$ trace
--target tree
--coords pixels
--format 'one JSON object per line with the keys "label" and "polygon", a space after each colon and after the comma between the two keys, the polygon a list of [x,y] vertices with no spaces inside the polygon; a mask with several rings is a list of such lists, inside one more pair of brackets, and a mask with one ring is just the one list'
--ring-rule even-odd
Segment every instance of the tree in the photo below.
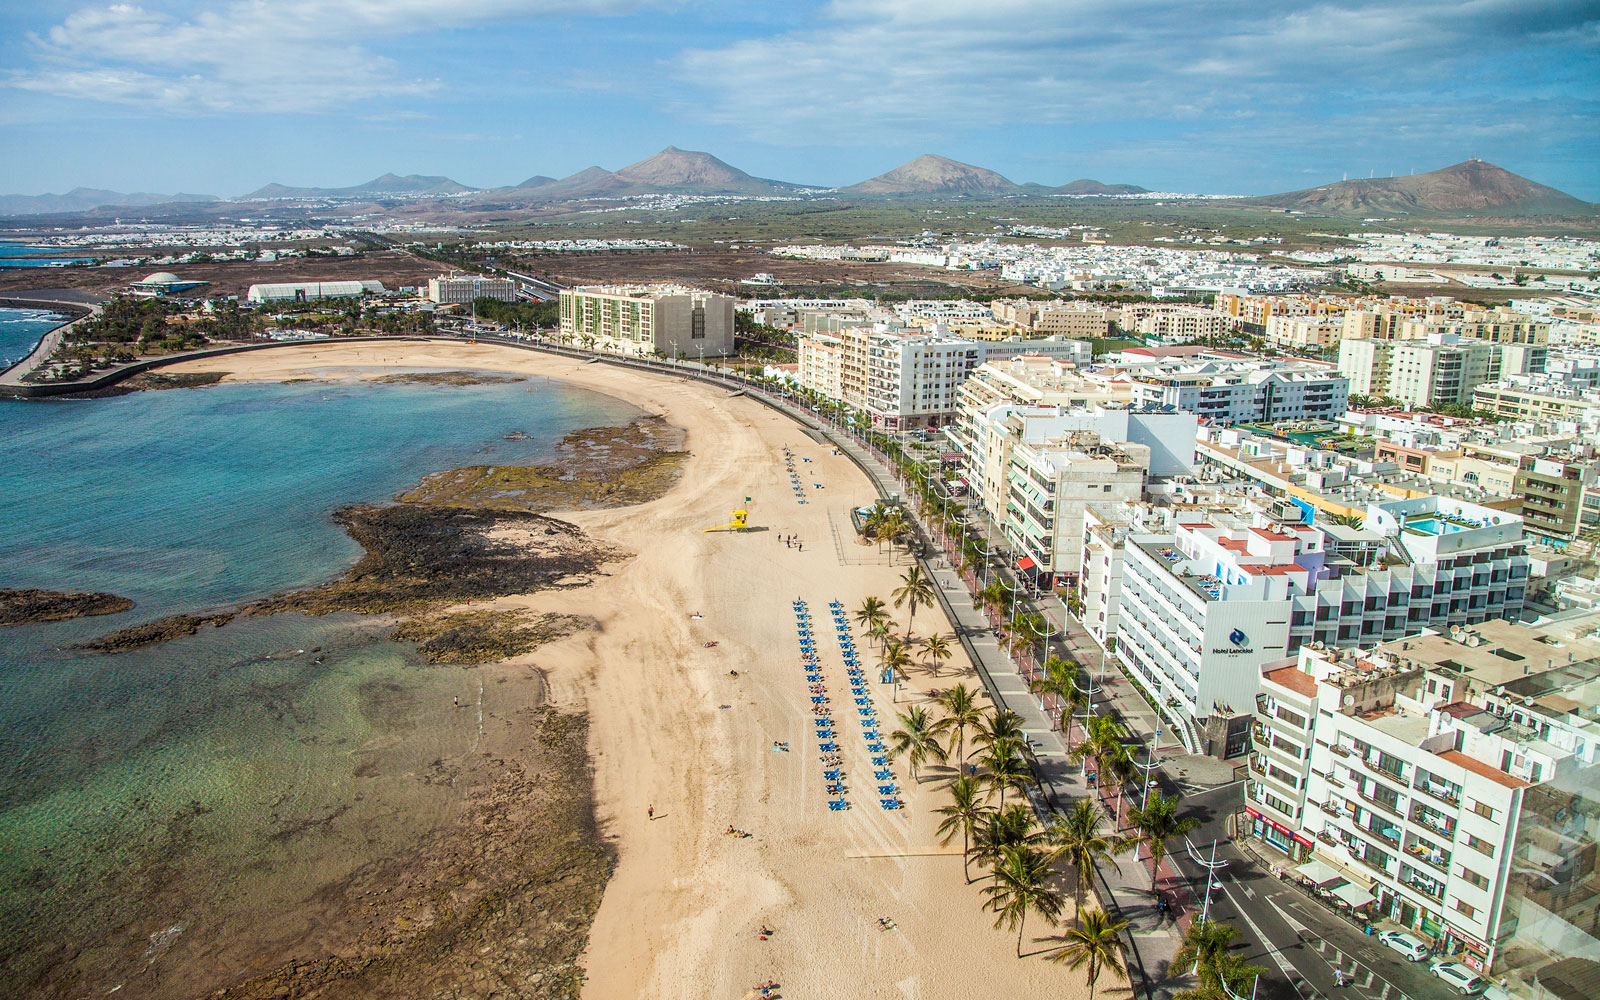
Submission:
{"label": "tree", "polygon": [[879,655],[879,665],[893,677],[895,685],[895,696],[897,700],[899,682],[909,677],[906,669],[913,663],[905,642],[886,638],[884,646]]}
{"label": "tree", "polygon": [[1064,858],[1076,870],[1075,909],[1082,926],[1084,896],[1102,859],[1120,871],[1114,856],[1129,847],[1133,839],[1106,835],[1100,831],[1101,817],[1088,798],[1078,799],[1070,813],[1058,815],[1045,834],[1052,845],[1052,858]]}
{"label": "tree", "polygon": [[890,640],[891,628],[889,620],[885,617],[873,622],[868,629],[868,639],[886,648]]}
{"label": "tree", "polygon": [[981,719],[975,728],[974,747],[992,748],[998,742],[1009,740],[1019,744],[1023,738],[1023,726],[1021,717],[1006,709],[995,707]]}
{"label": "tree", "polygon": [[1326,520],[1331,523],[1355,529],[1360,529],[1364,523],[1364,515],[1350,513],[1352,514],[1340,514],[1328,516]]}
{"label": "tree", "polygon": [[954,730],[956,738],[955,755],[958,761],[965,759],[965,736],[967,729],[978,726],[984,718],[984,713],[978,706],[972,692],[963,684],[957,684],[939,696],[938,701],[946,716],[938,723],[943,731]]}
{"label": "tree", "polygon": [[1121,740],[1126,736],[1126,728],[1109,716],[1094,716],[1086,721],[1084,740],[1071,751],[1071,759],[1078,763],[1091,758],[1095,761],[1097,770],[1103,770],[1103,764],[1108,757],[1122,748]]}
{"label": "tree", "polygon": [[886,620],[887,616],[886,606],[882,600],[874,596],[867,596],[854,614],[854,619],[857,625],[869,632],[874,624]]}
{"label": "tree", "polygon": [[1108,971],[1120,978],[1124,975],[1119,935],[1127,926],[1127,921],[1114,921],[1102,910],[1098,909],[1082,915],[1077,927],[1068,930],[1063,937],[1064,947],[1048,957],[1050,962],[1066,964],[1068,968],[1075,971],[1087,965],[1091,1000],[1094,995],[1097,981],[1102,971]]}
{"label": "tree", "polygon": [[1030,910],[1053,921],[1061,909],[1061,896],[1048,885],[1051,873],[1047,854],[1022,845],[1009,845],[1003,848],[994,869],[994,883],[984,888],[988,906],[997,912],[995,927],[1017,927],[1017,957],[1022,958],[1022,939],[1026,916]]}
{"label": "tree", "polygon": [[1190,965],[1200,982],[1199,988],[1181,992],[1176,996],[1182,1000],[1224,1000],[1232,996],[1250,995],[1254,979],[1267,971],[1264,967],[1249,964],[1230,949],[1238,934],[1236,928],[1213,921],[1195,921],[1190,926],[1171,963],[1173,969],[1179,970]]}
{"label": "tree", "polygon": [[893,546],[896,540],[910,530],[910,521],[907,516],[902,510],[896,508],[890,510],[885,517],[882,526],[882,530],[890,544],[891,566],[893,563]]}
{"label": "tree", "polygon": [[947,752],[939,742],[937,728],[927,711],[921,705],[913,705],[906,713],[897,714],[901,726],[890,734],[892,756],[905,756],[910,764],[913,779],[918,781],[918,773],[923,762],[930,758],[941,763],[947,759]]}
{"label": "tree", "polygon": [[969,885],[972,881],[968,865],[971,849],[971,839],[981,821],[992,809],[979,799],[981,788],[977,779],[969,776],[959,776],[950,783],[951,803],[934,811],[944,817],[937,829],[941,845],[948,845],[959,828],[963,838],[963,858],[964,876]]}
{"label": "tree", "polygon": [[926,606],[934,602],[935,594],[932,582],[919,565],[913,563],[901,577],[902,585],[892,592],[895,608],[908,605],[907,639],[911,636],[915,613],[919,604]]}
{"label": "tree", "polygon": [[1032,774],[1020,752],[1021,740],[1004,739],[991,744],[979,758],[979,763],[985,770],[983,781],[990,786],[991,793],[999,791],[1000,803],[1003,808],[1007,788],[1024,789]]}
{"label": "tree", "polygon": [[1165,797],[1156,791],[1143,806],[1129,809],[1129,820],[1139,833],[1139,842],[1147,845],[1153,860],[1152,891],[1155,890],[1159,866],[1166,853],[1166,842],[1171,838],[1189,833],[1201,824],[1196,817],[1179,817],[1176,812],[1180,801],[1178,796]]}
{"label": "tree", "polygon": [[937,677],[943,663],[952,656],[952,651],[947,639],[939,634],[934,634],[923,640],[922,645],[924,656],[933,661],[932,673]]}
{"label": "tree", "polygon": [[1068,754],[1072,751],[1070,720],[1075,708],[1087,704],[1087,695],[1076,682],[1078,665],[1073,661],[1051,656],[1044,662],[1042,675],[1028,682],[1030,692],[1041,698],[1054,697],[1061,703],[1061,730],[1066,736]]}

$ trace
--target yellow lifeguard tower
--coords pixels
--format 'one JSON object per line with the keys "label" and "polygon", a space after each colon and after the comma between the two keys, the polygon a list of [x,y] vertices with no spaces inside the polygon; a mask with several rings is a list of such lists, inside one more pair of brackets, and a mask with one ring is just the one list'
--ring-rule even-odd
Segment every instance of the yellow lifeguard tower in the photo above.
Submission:
{"label": "yellow lifeguard tower", "polygon": [[742,532],[748,530],[748,511],[743,509],[731,511],[732,521],[705,529],[704,532],[721,531],[733,531]]}

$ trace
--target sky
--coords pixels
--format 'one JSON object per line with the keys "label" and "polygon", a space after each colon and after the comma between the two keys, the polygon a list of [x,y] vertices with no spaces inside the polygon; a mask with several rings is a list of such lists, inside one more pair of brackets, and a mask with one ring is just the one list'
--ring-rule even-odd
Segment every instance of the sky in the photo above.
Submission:
{"label": "sky", "polygon": [[1600,201],[1600,0],[1255,0],[827,0],[678,0],[141,0],[137,2],[0,0],[0,193],[34,194],[82,187],[237,196],[269,182],[325,186],[353,185],[385,172],[445,175],[475,188],[514,184],[536,174],[560,177],[594,164],[615,170],[670,145],[707,151],[757,176],[830,186],[856,183],[927,151],[997,170],[1014,181],[1060,184],[1080,177],[1192,193],[1267,194],[1358,176],[1418,173],[1477,157],[1590,201]]}

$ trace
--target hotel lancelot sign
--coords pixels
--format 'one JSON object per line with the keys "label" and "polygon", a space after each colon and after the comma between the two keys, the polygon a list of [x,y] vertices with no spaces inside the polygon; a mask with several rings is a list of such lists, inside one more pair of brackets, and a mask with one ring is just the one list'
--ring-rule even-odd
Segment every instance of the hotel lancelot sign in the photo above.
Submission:
{"label": "hotel lancelot sign", "polygon": [[1215,647],[1210,651],[1214,654],[1225,655],[1245,655],[1253,653],[1253,649],[1248,644],[1248,636],[1240,628],[1234,628],[1227,637],[1232,647]]}

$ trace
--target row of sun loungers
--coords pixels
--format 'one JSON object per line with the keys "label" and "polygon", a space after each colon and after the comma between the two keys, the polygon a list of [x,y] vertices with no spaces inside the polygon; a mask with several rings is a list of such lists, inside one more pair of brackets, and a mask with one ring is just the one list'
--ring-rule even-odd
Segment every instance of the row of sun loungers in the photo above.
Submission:
{"label": "row of sun loungers", "polygon": [[796,468],[794,456],[789,449],[785,447],[784,452],[786,470],[789,474],[792,488],[798,504],[806,504],[807,502],[805,490],[800,476]]}
{"label": "row of sun loungers", "polygon": [[819,757],[825,764],[823,774],[830,812],[850,809],[846,796],[847,786],[832,712],[818,661],[811,617],[805,601],[797,597],[793,603],[798,639],[801,651],[801,663],[805,673],[811,700],[815,733],[818,741]]}
{"label": "row of sun loungers", "polygon": [[875,769],[874,774],[882,808],[887,810],[898,809],[903,807],[882,739],[875,707],[872,703],[865,673],[861,665],[842,602],[834,599],[829,606],[836,639],[845,663],[854,702],[868,751]]}

